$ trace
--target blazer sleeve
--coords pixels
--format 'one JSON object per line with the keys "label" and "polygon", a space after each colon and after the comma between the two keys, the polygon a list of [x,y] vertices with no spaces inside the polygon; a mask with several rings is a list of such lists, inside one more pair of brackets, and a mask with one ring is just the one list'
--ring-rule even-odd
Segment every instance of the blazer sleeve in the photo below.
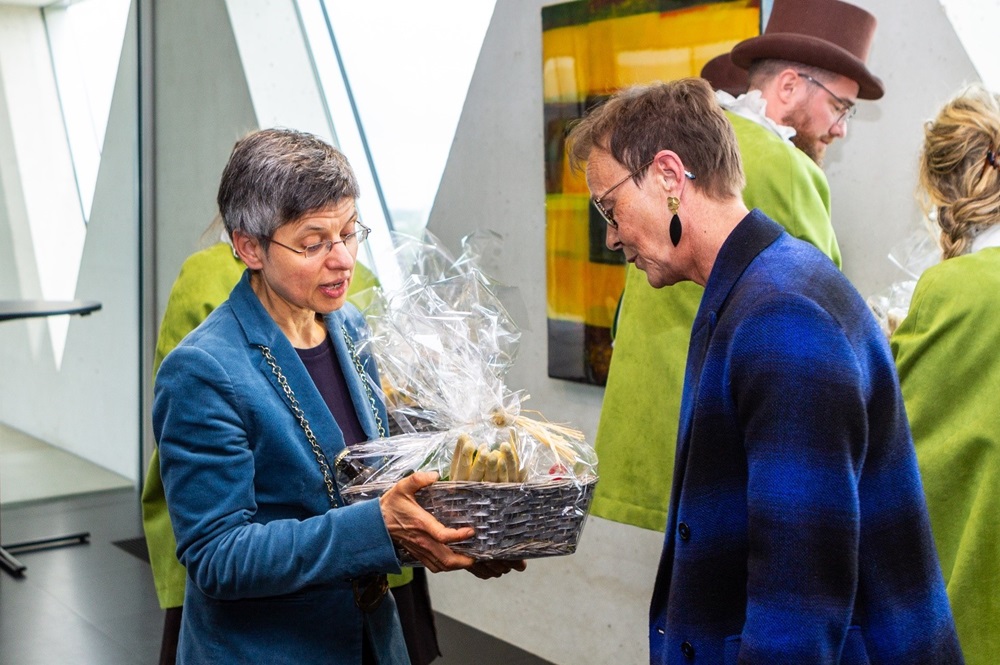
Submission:
{"label": "blazer sleeve", "polygon": [[821,308],[803,298],[788,298],[757,308],[741,322],[733,336],[731,367],[736,412],[745,436],[747,467],[748,570],[746,619],[741,642],[740,663],[773,663],[838,662],[852,613],[857,584],[860,515],[857,485],[866,446],[866,414],[863,377],[855,355],[841,327]]}
{"label": "blazer sleeve", "polygon": [[[154,400],[154,430],[159,444],[161,468],[171,520],[177,537],[177,553],[191,580],[206,595],[223,600],[285,594],[310,585],[343,581],[371,572],[399,572],[399,564],[376,500],[334,509],[303,519],[278,519],[264,523],[253,521],[257,510],[254,479],[257,472],[287,473],[289,485],[295,484],[295,469],[258,469],[246,434],[265,424],[244,422],[239,407],[241,395],[229,374],[213,355],[196,346],[180,345],[165,359],[157,376]],[[269,497],[272,504],[281,497]],[[274,408],[287,408],[276,403]]]}

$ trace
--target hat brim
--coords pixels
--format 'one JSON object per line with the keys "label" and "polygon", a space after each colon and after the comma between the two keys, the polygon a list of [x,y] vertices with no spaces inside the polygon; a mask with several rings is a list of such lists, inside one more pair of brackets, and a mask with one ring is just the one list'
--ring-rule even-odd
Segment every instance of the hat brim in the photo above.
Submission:
{"label": "hat brim", "polygon": [[884,86],[881,80],[870,72],[862,61],[848,51],[827,41],[810,36],[793,33],[771,33],[748,39],[736,45],[731,52],[731,60],[736,66],[747,70],[755,60],[766,59],[777,59],[793,61],[827,70],[854,80],[859,84],[859,99],[878,100],[884,95]]}
{"label": "hat brim", "polygon": [[702,68],[700,76],[705,79],[712,85],[713,89],[725,91],[735,97],[747,92],[748,86],[748,76],[747,71],[734,65],[727,52],[709,60]]}

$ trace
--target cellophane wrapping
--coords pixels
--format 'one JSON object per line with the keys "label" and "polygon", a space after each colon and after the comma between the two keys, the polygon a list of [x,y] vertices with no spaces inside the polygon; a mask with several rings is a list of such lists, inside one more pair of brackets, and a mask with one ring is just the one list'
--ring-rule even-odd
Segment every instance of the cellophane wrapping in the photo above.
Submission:
{"label": "cellophane wrapping", "polygon": [[888,258],[899,271],[899,278],[886,288],[868,297],[867,303],[886,336],[891,336],[900,323],[907,315],[917,281],[924,270],[941,261],[941,249],[931,231],[934,223],[933,215],[918,228],[913,230],[891,248]]}
{"label": "cellophane wrapping", "polygon": [[358,344],[374,354],[381,374],[381,389],[396,434],[352,447],[346,460],[365,471],[353,480],[342,477],[342,494],[347,502],[376,498],[404,476],[416,471],[436,471],[441,479],[416,495],[421,504],[446,526],[473,526],[477,535],[452,547],[477,559],[521,559],[572,553],[582,530],[597,476],[595,451],[579,431],[550,421],[522,407],[528,396],[505,385],[505,377],[516,359],[520,332],[497,294],[499,285],[480,270],[480,253],[496,239],[480,234],[465,239],[463,255],[454,260],[429,233],[422,239],[396,237],[395,258],[405,279],[398,289],[376,292],[366,313],[371,335]]}

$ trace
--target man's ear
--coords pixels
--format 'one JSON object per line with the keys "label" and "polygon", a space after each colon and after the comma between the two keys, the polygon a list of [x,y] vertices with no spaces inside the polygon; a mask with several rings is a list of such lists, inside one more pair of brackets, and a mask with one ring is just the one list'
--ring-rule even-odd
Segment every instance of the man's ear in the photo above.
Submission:
{"label": "man's ear", "polygon": [[775,81],[774,90],[778,100],[785,106],[791,106],[798,89],[802,85],[802,81],[797,72],[791,68],[787,68],[777,75]]}
{"label": "man's ear", "polygon": [[255,237],[245,234],[235,229],[232,234],[233,247],[239,257],[247,267],[253,270],[260,270],[263,265],[263,261],[264,251],[260,244],[259,240]]}

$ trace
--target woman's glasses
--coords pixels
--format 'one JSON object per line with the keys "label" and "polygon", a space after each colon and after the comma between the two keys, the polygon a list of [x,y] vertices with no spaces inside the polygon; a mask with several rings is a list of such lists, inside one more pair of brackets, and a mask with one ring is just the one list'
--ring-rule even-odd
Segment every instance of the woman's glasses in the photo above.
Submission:
{"label": "woman's glasses", "polygon": [[[651,165],[656,158],[643,164],[606,190],[601,196],[597,197],[592,200],[594,205],[606,223],[612,228],[617,229],[618,225],[613,216],[613,209],[609,210],[605,208],[602,202],[610,193],[630,179]],[[694,180],[696,176],[687,170],[683,174],[689,179]]]}
{"label": "woman's glasses", "polygon": [[360,229],[337,240],[327,240],[307,246],[302,249],[297,249],[281,243],[272,238],[268,238],[269,242],[301,255],[306,259],[322,258],[328,256],[336,244],[343,244],[354,255],[357,251],[358,247],[365,241],[370,233],[370,229],[359,222],[355,222]]}

